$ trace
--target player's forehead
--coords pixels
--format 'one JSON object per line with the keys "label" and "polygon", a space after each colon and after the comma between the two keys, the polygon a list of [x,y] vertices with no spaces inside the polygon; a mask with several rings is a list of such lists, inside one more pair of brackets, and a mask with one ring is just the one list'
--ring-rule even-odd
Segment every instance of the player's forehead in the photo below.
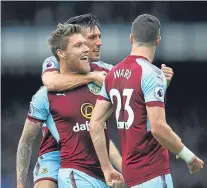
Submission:
{"label": "player's forehead", "polygon": [[86,40],[83,35],[78,33],[79,34],[74,34],[68,37],[68,43],[72,45],[74,45],[78,43],[85,43],[86,41]]}
{"label": "player's forehead", "polygon": [[91,28],[89,27],[85,28],[83,32],[84,36],[87,38],[93,36],[97,36],[101,35],[101,33],[100,29],[96,26]]}

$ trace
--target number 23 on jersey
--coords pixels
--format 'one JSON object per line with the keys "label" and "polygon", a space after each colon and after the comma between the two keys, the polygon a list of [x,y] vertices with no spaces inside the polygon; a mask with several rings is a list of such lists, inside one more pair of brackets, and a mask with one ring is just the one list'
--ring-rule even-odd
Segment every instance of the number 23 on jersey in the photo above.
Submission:
{"label": "number 23 on jersey", "polygon": [[[115,114],[116,118],[117,126],[118,129],[129,129],[133,123],[134,121],[134,113],[130,105],[130,100],[134,89],[124,89],[122,94],[121,92],[120,94],[119,90],[112,88],[109,93],[111,100],[112,104],[114,104],[113,96],[114,97],[116,97],[117,101],[117,106]],[[126,121],[123,117],[124,121],[119,121],[120,117],[120,113],[122,109],[123,112],[123,110],[127,111],[128,115],[128,119]],[[122,100],[124,96],[126,97],[126,101],[124,105]]]}

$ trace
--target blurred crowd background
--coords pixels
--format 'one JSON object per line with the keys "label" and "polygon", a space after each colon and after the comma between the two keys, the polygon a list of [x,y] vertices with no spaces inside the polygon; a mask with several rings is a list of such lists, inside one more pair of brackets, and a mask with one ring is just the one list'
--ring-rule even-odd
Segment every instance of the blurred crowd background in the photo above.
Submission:
{"label": "blurred crowd background", "polygon": [[[17,145],[21,134],[31,98],[42,84],[41,79],[41,66],[45,58],[51,55],[46,40],[59,22],[65,22],[70,17],[91,12],[99,18],[101,25],[103,47],[101,51],[102,61],[115,65],[126,56],[130,51],[129,36],[131,23],[139,14],[148,13],[157,16],[161,22],[161,33],[162,39],[161,44],[157,51],[154,63],[159,67],[163,63],[173,68],[175,73],[173,80],[167,92],[167,103],[166,108],[168,124],[175,130],[189,148],[204,160],[205,163],[204,168],[201,172],[193,176],[190,175],[183,161],[176,160],[174,155],[170,155],[172,177],[174,182],[175,188],[207,188],[207,120],[206,116],[207,112],[206,108],[207,104],[207,37],[207,2],[149,2],[138,1],[122,2],[100,2],[96,1],[88,2],[72,1],[74,2],[63,2],[59,1],[49,2],[29,2],[1,2],[1,65],[2,97],[1,104],[2,108],[1,115],[1,156],[1,180],[2,188],[12,188],[16,187],[16,183],[15,166]],[[36,161],[39,142],[41,138],[40,134],[35,144],[28,178],[27,187],[32,188],[32,171]],[[110,129],[116,144],[120,147],[115,124]]]}
{"label": "blurred crowd background", "polygon": [[11,25],[53,25],[58,22],[62,22],[68,19],[69,17],[90,12],[98,16],[102,24],[126,23],[130,23],[138,14],[146,13],[147,12],[157,16],[161,21],[190,22],[195,21],[202,22],[200,21],[206,22],[206,12],[200,10],[203,10],[206,3],[204,2],[195,3],[197,2],[172,2],[158,1],[160,2],[152,1],[137,1],[121,2],[117,1],[113,2],[109,1],[102,2],[96,1],[78,1],[67,2],[53,1],[49,2],[45,1],[40,2],[32,1],[25,2],[12,2],[12,7],[10,3],[2,3],[2,26],[13,24]]}

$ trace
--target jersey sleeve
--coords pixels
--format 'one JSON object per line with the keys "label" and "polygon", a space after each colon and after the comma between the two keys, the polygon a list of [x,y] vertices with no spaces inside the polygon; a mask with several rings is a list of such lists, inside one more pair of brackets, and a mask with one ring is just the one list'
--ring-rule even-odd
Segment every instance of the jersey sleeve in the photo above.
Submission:
{"label": "jersey sleeve", "polygon": [[43,74],[48,71],[59,71],[59,64],[57,60],[54,56],[50,56],[52,57],[49,57],[46,59],[45,60],[43,63],[42,68],[42,74]]}
{"label": "jersey sleeve", "polygon": [[110,72],[114,66],[110,64],[105,63],[106,67]]}
{"label": "jersey sleeve", "polygon": [[45,87],[41,87],[37,92],[32,98],[29,109],[27,118],[32,121],[35,122],[45,122],[47,119],[50,112],[49,111],[49,104],[47,95],[47,91]]}
{"label": "jersey sleeve", "polygon": [[98,100],[103,100],[110,101],[110,97],[109,97],[107,92],[106,89],[106,83],[104,82],[107,82],[107,75],[106,78],[103,83],[100,93],[99,92]]}
{"label": "jersey sleeve", "polygon": [[166,81],[162,74],[157,74],[157,72],[152,69],[146,70],[148,71],[143,72],[141,85],[143,94],[144,94],[144,99],[147,106],[157,106],[164,107],[164,103],[166,87]]}

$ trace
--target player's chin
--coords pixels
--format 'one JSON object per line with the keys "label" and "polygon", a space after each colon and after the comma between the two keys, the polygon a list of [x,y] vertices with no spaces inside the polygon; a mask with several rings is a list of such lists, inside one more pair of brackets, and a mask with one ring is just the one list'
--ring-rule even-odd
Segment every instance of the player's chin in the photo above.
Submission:
{"label": "player's chin", "polygon": [[94,54],[91,59],[92,59],[92,62],[95,62],[100,60],[100,55]]}
{"label": "player's chin", "polygon": [[84,65],[83,64],[81,71],[83,74],[89,73],[91,69],[89,63]]}

